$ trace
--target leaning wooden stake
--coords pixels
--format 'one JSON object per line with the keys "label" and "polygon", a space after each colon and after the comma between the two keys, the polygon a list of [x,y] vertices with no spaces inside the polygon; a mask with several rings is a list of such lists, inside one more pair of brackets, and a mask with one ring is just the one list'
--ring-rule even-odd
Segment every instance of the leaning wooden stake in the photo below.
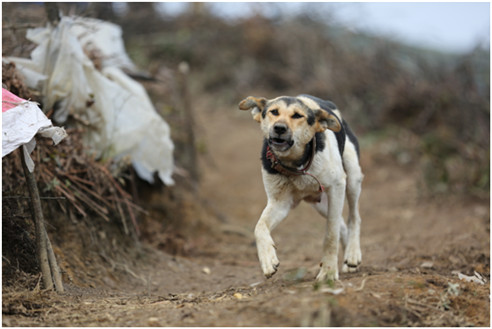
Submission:
{"label": "leaning wooden stake", "polygon": [[55,277],[55,289],[59,292],[63,292],[63,286],[59,269],[45,228],[42,208],[36,181],[33,173],[29,171],[27,166],[23,147],[20,148],[21,156],[21,160],[31,200],[35,224],[36,246],[36,253],[41,270],[43,279],[44,287],[49,290],[53,289],[54,279]]}
{"label": "leaning wooden stake", "polygon": [[198,183],[200,177],[199,176],[197,161],[197,152],[194,132],[195,128],[194,117],[190,97],[188,83],[189,65],[185,61],[179,64],[178,70],[179,74],[178,77],[179,91],[182,102],[182,108],[184,113],[186,134],[187,142],[184,151],[186,155],[185,167],[190,174],[194,182]]}
{"label": "leaning wooden stake", "polygon": [[61,272],[56,260],[56,256],[55,255],[50,241],[46,230],[45,229],[44,233],[46,237],[48,258],[51,271],[52,275],[53,282],[55,287],[55,290],[60,293],[64,292],[64,289],[61,276]]}

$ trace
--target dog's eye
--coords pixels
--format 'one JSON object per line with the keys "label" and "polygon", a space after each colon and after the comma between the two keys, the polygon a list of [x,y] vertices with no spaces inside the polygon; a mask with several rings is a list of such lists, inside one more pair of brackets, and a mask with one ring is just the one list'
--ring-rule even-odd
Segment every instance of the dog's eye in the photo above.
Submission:
{"label": "dog's eye", "polygon": [[293,120],[294,119],[304,118],[302,117],[304,116],[298,113],[294,113],[292,116]]}
{"label": "dog's eye", "polygon": [[278,110],[276,109],[272,110],[271,109],[270,113],[275,116],[278,116],[279,114]]}

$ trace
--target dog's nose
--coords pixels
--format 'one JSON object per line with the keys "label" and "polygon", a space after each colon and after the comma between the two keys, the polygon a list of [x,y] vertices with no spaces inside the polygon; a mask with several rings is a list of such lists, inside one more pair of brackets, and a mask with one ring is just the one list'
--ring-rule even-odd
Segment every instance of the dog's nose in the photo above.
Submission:
{"label": "dog's nose", "polygon": [[274,132],[279,135],[280,135],[284,134],[287,130],[287,125],[282,123],[276,123],[274,126]]}

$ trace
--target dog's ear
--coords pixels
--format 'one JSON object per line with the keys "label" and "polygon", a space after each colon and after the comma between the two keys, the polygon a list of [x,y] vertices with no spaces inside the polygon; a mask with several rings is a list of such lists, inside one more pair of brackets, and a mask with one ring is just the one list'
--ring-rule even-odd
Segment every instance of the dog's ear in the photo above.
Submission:
{"label": "dog's ear", "polygon": [[314,111],[315,112],[316,122],[316,132],[323,132],[327,129],[329,129],[335,132],[339,132],[342,129],[340,121],[334,114],[322,109],[318,109]]}
{"label": "dog's ear", "polygon": [[261,119],[261,113],[263,110],[267,102],[267,99],[260,97],[256,97],[250,96],[240,102],[239,105],[239,109],[244,111],[248,110],[252,110],[251,114],[252,114],[253,119],[260,123]]}

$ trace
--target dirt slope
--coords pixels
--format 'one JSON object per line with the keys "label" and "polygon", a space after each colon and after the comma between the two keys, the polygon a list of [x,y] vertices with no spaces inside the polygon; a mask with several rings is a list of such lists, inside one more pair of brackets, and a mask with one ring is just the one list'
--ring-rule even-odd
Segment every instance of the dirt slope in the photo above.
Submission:
{"label": "dirt slope", "polygon": [[[416,167],[400,165],[382,152],[385,141],[368,144],[363,140],[362,163],[365,177],[361,202],[363,266],[358,274],[342,274],[339,282],[316,285],[314,281],[320,259],[324,221],[308,204],[300,204],[273,233],[281,263],[278,273],[268,281],[263,278],[258,264],[252,231],[266,201],[260,176],[259,157],[261,138],[259,128],[248,114],[237,111],[234,105],[227,109],[214,109],[203,103],[196,110],[200,142],[207,146],[207,154],[201,158],[202,184],[200,193],[217,212],[222,214],[221,220],[211,221],[213,234],[201,237],[190,257],[174,257],[150,250],[143,265],[130,269],[135,278],[110,289],[77,289],[71,286],[65,295],[35,291],[23,294],[22,298],[3,292],[3,326],[309,326],[313,325],[366,326],[490,326],[489,282],[490,262],[490,231],[488,202],[474,202],[461,197],[426,200],[417,188],[418,172]],[[486,277],[486,285],[460,280],[454,270],[470,276],[475,271]]]}

